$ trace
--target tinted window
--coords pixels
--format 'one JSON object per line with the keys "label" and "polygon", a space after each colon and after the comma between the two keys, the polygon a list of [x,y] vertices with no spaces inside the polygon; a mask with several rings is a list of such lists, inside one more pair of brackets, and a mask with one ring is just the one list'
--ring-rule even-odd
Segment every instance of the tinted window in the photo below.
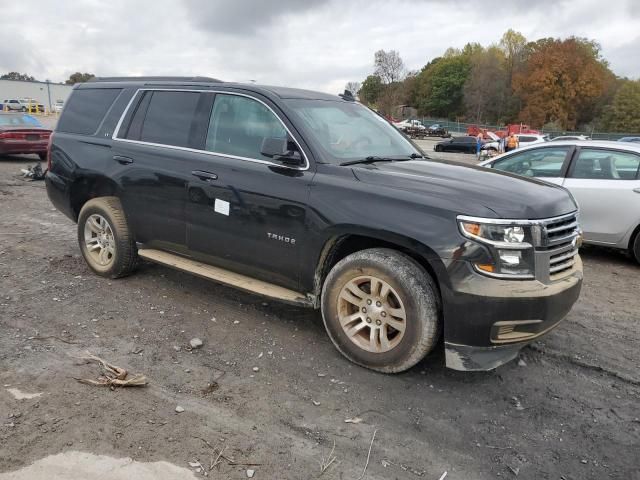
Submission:
{"label": "tinted window", "polygon": [[63,114],[58,123],[57,130],[63,132],[89,135],[95,133],[107,112],[121,91],[121,89],[77,89],[72,94],[67,104]]}
{"label": "tinted window", "polygon": [[600,149],[581,149],[579,155],[574,164],[570,177],[574,178],[620,180],[636,179],[640,163],[640,156],[630,153]]}
{"label": "tinted window", "polygon": [[569,147],[559,147],[557,148],[542,148],[529,150],[511,155],[497,161],[492,165],[495,169],[530,177],[560,177],[562,169]]}
{"label": "tinted window", "polygon": [[164,91],[153,91],[149,103],[140,132],[140,141],[168,145],[186,147],[190,147],[190,133],[196,110],[200,96],[200,92]]}
{"label": "tinted window", "polygon": [[260,153],[264,138],[287,138],[287,133],[282,123],[266,106],[255,100],[245,97],[233,95],[219,94],[216,97],[210,120],[206,143],[206,150],[218,153],[256,159],[271,160]]}
{"label": "tinted window", "polygon": [[524,143],[536,141],[537,139],[537,137],[529,136],[519,136],[519,141]]}

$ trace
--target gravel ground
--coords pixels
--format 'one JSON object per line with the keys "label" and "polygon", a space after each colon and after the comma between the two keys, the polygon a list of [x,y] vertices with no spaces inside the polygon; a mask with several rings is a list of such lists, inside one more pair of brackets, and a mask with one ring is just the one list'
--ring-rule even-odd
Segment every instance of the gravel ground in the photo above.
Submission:
{"label": "gravel ground", "polygon": [[[74,225],[50,206],[42,182],[26,182],[15,174],[35,159],[24,157],[0,157],[0,458],[0,478],[29,478],[10,475],[46,456],[76,451],[146,462],[164,461],[195,471],[187,462],[211,463],[213,447],[226,447],[221,463],[208,473],[211,478],[247,479],[246,469],[254,469],[258,479],[310,479],[321,475],[321,463],[335,443],[335,460],[321,476],[329,479],[360,479],[371,447],[365,479],[439,479],[446,470],[448,479],[640,479],[640,372],[638,313],[640,309],[640,268],[620,253],[584,248],[585,280],[582,296],[567,319],[550,334],[523,351],[520,360],[488,373],[463,373],[444,369],[441,349],[407,373],[393,376],[378,374],[352,365],[340,356],[325,335],[319,313],[275,303],[159,266],[146,264],[132,277],[114,281],[92,275],[79,255]],[[97,377],[97,368],[76,359],[87,350],[149,379],[149,387],[112,390],[78,383],[74,378]],[[190,351],[187,344],[194,336],[204,340],[203,348]],[[41,396],[18,399],[14,389]],[[357,416],[361,423],[344,423]],[[432,141],[423,148],[432,153]]]}

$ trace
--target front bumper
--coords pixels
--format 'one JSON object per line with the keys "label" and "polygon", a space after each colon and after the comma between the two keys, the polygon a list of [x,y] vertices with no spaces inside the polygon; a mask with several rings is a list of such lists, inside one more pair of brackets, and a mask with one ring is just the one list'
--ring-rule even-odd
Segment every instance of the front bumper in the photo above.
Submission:
{"label": "front bumper", "polygon": [[475,272],[467,261],[453,261],[448,267],[451,283],[449,288],[443,290],[445,327],[445,347],[447,367],[458,370],[491,370],[515,358],[520,349],[556,327],[566,316],[579,297],[583,277],[581,260],[577,257],[573,268],[559,279],[547,282],[536,280],[507,280],[490,278]]}

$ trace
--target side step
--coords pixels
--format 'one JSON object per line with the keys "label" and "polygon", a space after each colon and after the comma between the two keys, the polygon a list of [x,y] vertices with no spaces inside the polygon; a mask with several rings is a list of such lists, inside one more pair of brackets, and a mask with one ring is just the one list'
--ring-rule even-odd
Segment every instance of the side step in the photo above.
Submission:
{"label": "side step", "polygon": [[144,259],[180,270],[249,292],[280,300],[289,303],[306,306],[312,306],[312,300],[303,294],[266,282],[210,265],[164,251],[153,249],[138,249],[138,255]]}

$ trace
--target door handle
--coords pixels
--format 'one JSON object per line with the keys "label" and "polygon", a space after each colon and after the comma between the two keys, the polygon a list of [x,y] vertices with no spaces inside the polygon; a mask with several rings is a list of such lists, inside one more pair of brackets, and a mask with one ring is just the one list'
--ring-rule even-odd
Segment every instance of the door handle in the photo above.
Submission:
{"label": "door handle", "polygon": [[192,175],[193,175],[202,180],[207,181],[211,181],[219,179],[217,178],[219,177],[215,174],[210,172],[196,170],[192,171]]}
{"label": "door handle", "polygon": [[632,190],[635,192],[636,193],[640,193],[640,188],[636,188]]}
{"label": "door handle", "polygon": [[133,163],[134,161],[132,158],[124,156],[118,155],[114,155],[112,159],[123,165],[127,165]]}

